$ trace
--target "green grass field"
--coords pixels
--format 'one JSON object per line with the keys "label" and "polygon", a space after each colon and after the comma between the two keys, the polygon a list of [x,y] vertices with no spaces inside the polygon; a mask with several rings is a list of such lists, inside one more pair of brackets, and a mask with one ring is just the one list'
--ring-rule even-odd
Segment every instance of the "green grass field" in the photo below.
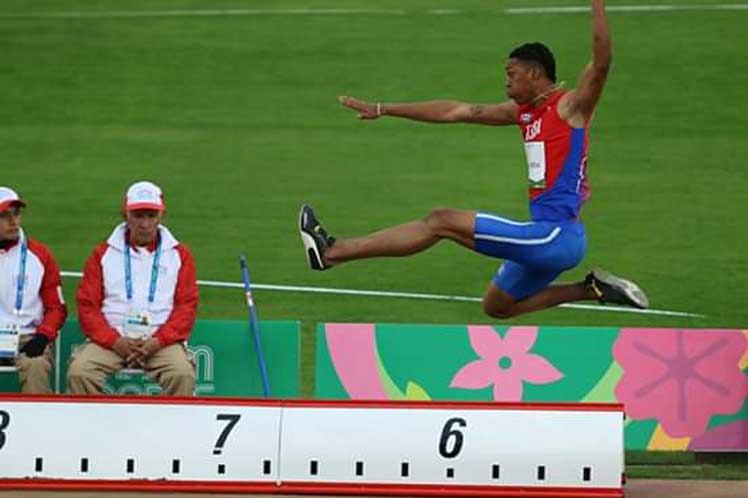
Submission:
{"label": "green grass field", "polygon": [[[498,263],[446,243],[412,259],[364,261],[321,274],[308,271],[295,226],[299,203],[311,202],[335,236],[356,235],[421,216],[437,206],[491,210],[515,218],[526,218],[525,169],[518,130],[463,125],[433,126],[391,119],[362,123],[335,102],[338,93],[385,101],[453,98],[479,102],[503,100],[503,62],[508,51],[524,41],[544,40],[556,51],[560,76],[571,86],[591,54],[588,14],[505,15],[503,7],[585,4],[579,0],[511,1],[398,1],[328,0],[311,4],[299,1],[181,0],[4,0],[0,6],[0,152],[0,184],[15,187],[31,203],[23,221],[28,233],[51,246],[64,270],[80,270],[87,255],[120,219],[119,208],[125,186],[138,179],[152,179],[163,186],[169,208],[167,225],[194,250],[200,279],[239,281],[237,254],[246,251],[255,282],[480,296]],[[655,13],[611,13],[615,65],[593,126],[589,173],[594,195],[583,213],[588,235],[587,260],[562,280],[579,279],[595,264],[636,279],[647,291],[654,308],[703,313],[707,318],[691,319],[556,309],[512,320],[520,324],[716,327],[744,328],[748,322],[748,239],[745,221],[748,144],[744,94],[748,84],[747,37],[748,11],[682,11]],[[304,393],[311,393],[312,325],[325,321],[490,323],[477,304],[299,294],[258,291],[257,302],[263,319],[298,319],[303,323]],[[57,18],[33,17],[34,12],[94,12],[222,8],[367,8],[404,10],[403,14],[299,15],[253,15]],[[243,318],[246,314],[240,291],[202,289],[201,318]],[[67,279],[64,293],[73,304],[76,280]],[[430,15],[432,8],[463,10],[455,15]],[[678,0],[679,5],[722,3],[711,0]],[[643,1],[622,0],[607,5],[649,4]]]}
{"label": "green grass field", "polygon": [[641,451],[626,451],[626,472],[629,477],[638,478],[679,479],[694,479],[743,480],[748,479],[748,455],[744,453],[734,453],[698,455],[691,452],[663,452]]}
{"label": "green grass field", "polygon": [[[1,109],[2,183],[16,187],[32,203],[24,223],[28,231],[54,248],[63,269],[78,270],[91,249],[118,221],[123,188],[136,179],[150,178],[164,186],[169,206],[168,225],[194,249],[201,279],[238,280],[236,254],[246,250],[255,282],[480,295],[498,263],[446,243],[413,259],[363,262],[322,274],[308,272],[295,228],[298,204],[311,201],[335,235],[356,235],[424,215],[434,206],[487,209],[518,218],[526,217],[524,169],[517,130],[463,125],[431,126],[391,119],[368,123],[358,122],[334,100],[339,93],[392,101],[442,97],[481,101],[503,99],[502,65],[506,52],[524,40],[545,39],[557,52],[560,76],[571,84],[589,56],[589,21],[586,15],[507,16],[493,13],[502,3],[471,2],[463,15],[439,16],[425,14],[426,2],[414,2],[406,15],[313,16],[309,15],[61,19],[1,18],[3,52],[0,79],[6,94]],[[703,313],[707,319],[654,318],[626,314],[555,310],[520,318],[516,323],[744,327],[748,321],[747,292],[742,277],[748,269],[744,224],[739,212],[746,204],[742,158],[748,155],[741,101],[748,79],[747,42],[736,37],[726,44],[724,35],[741,32],[747,13],[687,11],[655,14],[611,13],[616,64],[593,128],[590,167],[593,196],[584,213],[590,243],[586,262],[563,279],[580,278],[591,265],[601,265],[637,279],[649,293],[654,307]],[[433,322],[486,322],[478,305],[260,292],[259,299],[263,318],[295,318],[308,323],[337,320]],[[202,294],[202,317],[241,317],[245,313],[238,292],[205,289]],[[35,11],[123,10],[120,2],[57,2],[34,2]],[[148,2],[130,2],[128,10],[216,7],[215,2]],[[24,14],[26,2],[5,2],[2,14]],[[295,7],[293,2],[232,3],[244,7]],[[353,7],[367,4],[338,1],[323,5]],[[76,281],[66,282],[66,294],[71,302]]]}
{"label": "green grass field", "polygon": [[[148,177],[164,186],[169,209],[167,223],[195,252],[200,279],[238,281],[237,253],[247,252],[255,282],[480,296],[498,263],[446,242],[412,259],[359,262],[321,274],[308,271],[295,227],[299,203],[311,202],[336,236],[356,235],[421,216],[436,206],[485,209],[520,219],[526,217],[525,174],[518,130],[465,125],[433,126],[393,119],[360,123],[334,99],[340,93],[387,101],[451,98],[489,102],[503,99],[503,62],[510,49],[526,40],[544,40],[556,50],[560,77],[571,85],[591,54],[588,14],[506,15],[498,11],[517,2],[441,1],[437,7],[465,9],[458,15],[429,15],[430,2],[379,2],[377,9],[405,9],[405,14],[33,18],[33,12],[93,12],[243,7],[280,8],[309,7],[295,2],[130,1],[5,1],[0,8],[0,83],[5,92],[0,112],[1,183],[17,188],[31,204],[24,221],[28,232],[51,245],[63,269],[78,271],[96,242],[105,238],[118,220],[123,189],[132,181]],[[741,111],[748,80],[747,40],[740,37],[748,12],[684,11],[674,13],[611,13],[615,66],[593,126],[589,171],[594,195],[583,213],[588,233],[588,256],[581,266],[561,278],[578,279],[595,264],[635,278],[649,292],[653,307],[707,314],[706,319],[691,319],[556,309],[512,320],[521,324],[746,327],[748,294],[743,277],[748,269],[744,211],[748,122]],[[307,331],[320,321],[488,323],[478,304],[258,292],[261,317],[302,320]],[[245,311],[238,291],[203,289],[201,317],[242,318]],[[313,7],[364,8],[366,1],[334,0]],[[72,304],[76,280],[65,280],[65,293]]]}

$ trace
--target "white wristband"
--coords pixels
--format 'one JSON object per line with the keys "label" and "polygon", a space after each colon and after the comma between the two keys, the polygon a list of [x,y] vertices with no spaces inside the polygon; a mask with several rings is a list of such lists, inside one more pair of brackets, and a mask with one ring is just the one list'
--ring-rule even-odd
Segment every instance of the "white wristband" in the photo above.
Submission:
{"label": "white wristband", "polygon": [[377,117],[381,117],[382,115],[382,105],[379,101],[376,105],[376,113]]}

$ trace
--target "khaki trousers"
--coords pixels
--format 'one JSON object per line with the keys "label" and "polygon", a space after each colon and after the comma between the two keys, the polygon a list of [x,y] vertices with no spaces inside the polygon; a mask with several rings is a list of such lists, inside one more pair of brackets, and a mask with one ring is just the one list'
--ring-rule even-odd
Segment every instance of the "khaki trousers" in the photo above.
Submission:
{"label": "khaki trousers", "polygon": [[[52,390],[49,380],[49,376],[54,364],[54,343],[49,343],[42,354],[34,358],[30,358],[23,354],[18,355],[14,360],[14,364],[17,369],[21,391],[23,394],[51,394]],[[33,336],[33,334],[24,334],[19,337],[19,349],[23,347]]]}
{"label": "khaki trousers", "polygon": [[[100,394],[108,376],[125,368],[124,360],[113,351],[102,347],[92,342],[87,342],[75,351],[71,357],[67,375],[67,382],[68,388],[72,394]],[[184,343],[177,343],[162,348],[147,359],[143,370],[162,387],[163,394],[178,396],[190,396],[194,395],[196,376],[194,365]]]}

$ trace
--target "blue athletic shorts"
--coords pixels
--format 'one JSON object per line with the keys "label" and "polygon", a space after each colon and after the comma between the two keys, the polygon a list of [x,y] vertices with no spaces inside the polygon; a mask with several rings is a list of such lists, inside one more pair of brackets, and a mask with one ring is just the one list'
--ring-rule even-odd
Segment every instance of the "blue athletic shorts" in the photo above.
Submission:
{"label": "blue athletic shorts", "polygon": [[511,295],[514,299],[519,301],[535,294],[545,288],[564,271],[573,268],[583,259],[586,248],[586,238],[584,226],[581,222],[574,220],[558,222],[537,221],[531,222],[521,222],[510,220],[487,212],[479,212],[476,218],[474,238],[476,251],[489,256],[506,260],[494,276],[492,281],[495,286]]}

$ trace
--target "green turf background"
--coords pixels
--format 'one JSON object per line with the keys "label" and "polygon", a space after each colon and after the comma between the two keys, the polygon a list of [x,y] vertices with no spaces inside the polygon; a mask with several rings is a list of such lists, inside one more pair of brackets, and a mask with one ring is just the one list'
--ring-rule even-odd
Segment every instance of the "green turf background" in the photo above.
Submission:
{"label": "green turf background", "polygon": [[[386,101],[450,98],[487,102],[504,99],[502,65],[506,54],[524,40],[545,40],[556,52],[560,76],[571,86],[591,54],[588,14],[509,16],[499,12],[507,6],[580,5],[583,1],[366,1],[112,0],[4,0],[0,6],[0,184],[15,186],[31,204],[23,221],[28,233],[51,246],[64,270],[80,270],[91,249],[117,224],[122,193],[130,182],[147,177],[163,185],[169,209],[166,224],[194,250],[200,279],[239,281],[237,253],[247,252],[254,282],[480,295],[498,263],[447,243],[406,261],[385,260],[362,262],[321,274],[308,271],[294,225],[300,202],[311,202],[335,236],[354,235],[422,216],[435,206],[487,209],[515,218],[526,218],[525,169],[518,130],[464,125],[433,126],[392,119],[362,123],[334,101],[339,93]],[[579,279],[594,264],[634,278],[649,292],[653,307],[702,313],[705,319],[684,319],[557,309],[511,320],[515,324],[610,326],[747,327],[748,306],[745,208],[748,147],[744,92],[748,86],[747,11],[683,11],[655,13],[610,13],[615,64],[593,126],[589,171],[593,195],[584,212],[589,244],[587,259],[562,279]],[[261,318],[301,320],[304,333],[302,392],[311,394],[315,322],[491,323],[477,304],[297,294],[257,291]],[[405,15],[295,15],[58,19],[29,18],[32,12],[308,7],[402,9]],[[202,288],[200,318],[242,319],[245,313],[242,292]],[[74,310],[75,279],[65,280],[65,293]],[[432,8],[464,10],[458,15],[428,15]],[[608,5],[648,4],[640,0],[608,1]],[[726,3],[679,0],[679,4]]]}
{"label": "green turf background", "polygon": [[[450,98],[487,102],[503,99],[501,69],[504,57],[517,43],[543,39],[556,51],[560,76],[572,85],[589,55],[589,21],[586,15],[505,16],[496,12],[508,6],[581,5],[585,0],[480,1],[476,0],[324,0],[313,2],[278,0],[2,0],[0,14],[0,184],[15,186],[31,202],[24,223],[29,233],[51,245],[64,269],[78,270],[96,242],[105,238],[116,222],[123,189],[135,179],[150,178],[164,186],[169,206],[168,225],[194,250],[201,279],[239,280],[236,254],[247,252],[256,282],[480,295],[497,263],[446,244],[408,261],[370,261],[318,275],[307,271],[294,226],[299,202],[312,202],[335,235],[354,235],[423,215],[434,206],[487,209],[518,218],[526,216],[524,169],[518,131],[467,126],[431,126],[392,120],[360,124],[334,101],[339,93],[386,101]],[[580,278],[595,263],[636,278],[647,290],[655,307],[708,314],[708,318],[693,320],[555,309],[511,321],[515,324],[611,326],[746,327],[748,316],[745,158],[748,154],[745,90],[748,86],[747,11],[683,12],[609,14],[614,38],[614,68],[593,126],[589,173],[594,195],[584,212],[590,244],[586,261],[563,279]],[[302,320],[303,393],[312,394],[313,323],[340,321],[435,323],[491,323],[474,304],[256,292],[262,318]],[[37,12],[244,8],[309,8],[403,8],[407,15],[191,17],[57,20],[7,17]],[[658,455],[636,455],[629,476],[746,477],[746,467],[707,466],[695,470],[693,456],[682,456],[682,467],[661,466]],[[201,318],[243,319],[245,310],[240,292],[202,289]],[[458,16],[427,15],[432,8],[466,10]],[[738,3],[727,0],[677,0],[678,4]],[[65,280],[65,294],[72,304],[76,280]],[[641,0],[607,1],[608,6],[652,3]]]}

